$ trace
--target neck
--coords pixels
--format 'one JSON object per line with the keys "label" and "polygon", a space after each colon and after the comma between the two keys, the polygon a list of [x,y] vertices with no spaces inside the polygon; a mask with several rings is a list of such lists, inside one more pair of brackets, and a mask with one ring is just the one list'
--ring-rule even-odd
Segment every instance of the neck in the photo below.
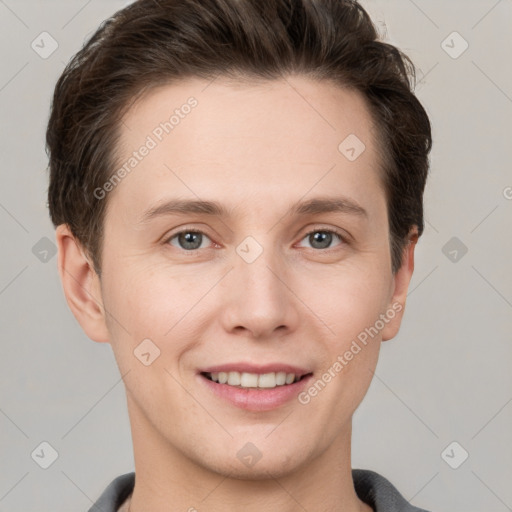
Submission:
{"label": "neck", "polygon": [[136,478],[134,490],[124,508],[129,512],[141,512],[148,510],[155,512],[168,511],[171,503],[173,510],[192,512],[206,509],[210,512],[234,512],[242,509],[246,512],[294,512],[298,510],[344,512],[371,512],[372,508],[362,502],[355,493],[352,477],[350,457],[351,427],[350,422],[332,444],[315,457],[303,456],[303,463],[290,469],[279,467],[268,468],[258,463],[260,471],[254,474],[255,478],[240,474],[236,466],[222,465],[208,458],[208,446],[202,450],[203,457],[196,460],[195,454],[185,453],[170,444],[129,399],[129,410],[133,440]]}

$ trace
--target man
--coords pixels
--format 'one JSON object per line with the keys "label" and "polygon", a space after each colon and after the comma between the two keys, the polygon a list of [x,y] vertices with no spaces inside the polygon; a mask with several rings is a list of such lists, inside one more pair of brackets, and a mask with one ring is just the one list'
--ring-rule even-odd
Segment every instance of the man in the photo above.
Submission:
{"label": "man", "polygon": [[423,230],[423,196],[431,144],[430,122],[407,82],[411,62],[393,46],[380,42],[367,14],[355,1],[226,0],[139,0],[107,20],[64,71],[56,86],[47,135],[50,163],[49,205],[59,250],[59,270],[68,304],[87,335],[94,341],[111,343],[125,386],[134,448],[135,472],[115,478],[90,511],[342,511],[416,511],[389,481],[375,472],[351,469],[351,418],[369,388],[382,342],[393,338],[399,330],[413,268],[415,245]]}

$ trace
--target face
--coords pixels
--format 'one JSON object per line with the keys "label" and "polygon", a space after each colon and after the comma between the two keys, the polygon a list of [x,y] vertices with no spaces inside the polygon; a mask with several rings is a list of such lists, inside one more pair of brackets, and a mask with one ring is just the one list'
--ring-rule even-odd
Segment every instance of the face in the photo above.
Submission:
{"label": "face", "polygon": [[[282,81],[236,84],[219,79],[210,84],[198,79],[155,89],[130,108],[123,121],[118,154],[125,171],[109,191],[102,264],[101,293],[109,339],[125,382],[135,444],[149,438],[158,439],[158,449],[181,455],[196,465],[225,475],[235,470],[240,478],[284,474],[307,465],[333,446],[346,446],[352,415],[367,391],[378,357],[380,341],[396,334],[400,320],[396,277],[391,274],[388,221],[372,119],[358,93],[296,76]],[[217,373],[224,369],[233,385],[238,383],[235,372],[261,374],[290,373],[305,375],[299,382],[261,389],[247,389],[210,381],[204,372]],[[262,454],[255,466],[243,463],[244,454]],[[275,385],[272,374],[257,382]],[[188,201],[215,203],[195,207]],[[165,124],[177,109],[171,128]],[[253,374],[243,380],[255,386]]]}

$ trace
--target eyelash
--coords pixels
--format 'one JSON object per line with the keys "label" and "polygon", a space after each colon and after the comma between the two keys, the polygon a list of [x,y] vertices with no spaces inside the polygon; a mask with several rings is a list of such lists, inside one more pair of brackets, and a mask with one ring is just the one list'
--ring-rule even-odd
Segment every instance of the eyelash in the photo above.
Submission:
{"label": "eyelash", "polygon": [[[339,245],[349,245],[349,241],[347,237],[340,231],[336,229],[331,228],[327,229],[317,227],[304,234],[300,241],[304,240],[307,237],[314,233],[320,232],[325,233],[330,233],[336,235],[343,242]],[[164,240],[164,244],[169,244],[171,240],[183,233],[187,233],[202,234],[211,239],[208,234],[202,231],[195,229],[190,228],[186,228],[174,233],[168,237]],[[320,252],[325,252],[336,249],[334,247],[330,247],[325,249],[320,249],[310,248],[313,250]],[[199,249],[188,250],[175,247],[175,248],[187,253],[197,253]]]}
{"label": "eyelash", "polygon": [[[347,237],[340,231],[335,229],[331,229],[316,228],[304,234],[304,236],[300,239],[302,240],[312,234],[318,232],[335,234],[339,237],[343,244],[348,245],[349,242]],[[324,249],[324,251],[331,249],[332,248],[327,248],[329,249]],[[316,250],[320,250],[322,249],[318,249]]]}

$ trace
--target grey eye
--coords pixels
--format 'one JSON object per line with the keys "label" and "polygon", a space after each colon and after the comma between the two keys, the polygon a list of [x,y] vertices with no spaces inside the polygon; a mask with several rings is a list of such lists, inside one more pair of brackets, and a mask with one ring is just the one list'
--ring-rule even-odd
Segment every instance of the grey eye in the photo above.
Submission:
{"label": "grey eye", "polygon": [[[209,239],[205,234],[198,231],[193,231],[187,230],[175,234],[169,239],[169,243],[174,246],[180,249],[189,250],[195,250],[201,248],[202,243],[204,240],[204,238]],[[172,243],[173,239],[177,241],[178,245]]]}
{"label": "grey eye", "polygon": [[339,240],[343,242],[343,240],[340,235],[330,230],[321,230],[317,229],[306,234],[303,240],[307,239],[313,249],[325,249],[330,248],[331,244],[335,236]]}

